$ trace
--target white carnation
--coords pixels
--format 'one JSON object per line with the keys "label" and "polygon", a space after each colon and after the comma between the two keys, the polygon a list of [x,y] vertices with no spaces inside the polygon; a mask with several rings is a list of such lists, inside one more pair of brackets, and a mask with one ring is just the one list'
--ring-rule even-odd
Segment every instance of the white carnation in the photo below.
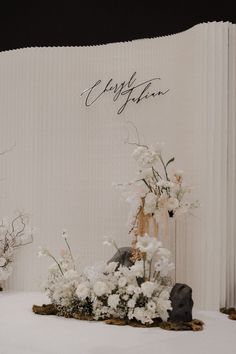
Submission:
{"label": "white carnation", "polygon": [[134,293],[134,294],[138,295],[142,293],[142,291],[140,287],[138,285],[136,288],[135,286]]}
{"label": "white carnation", "polygon": [[136,304],[136,301],[134,299],[130,299],[127,304],[128,307],[130,308],[134,308]]}
{"label": "white carnation", "polygon": [[152,312],[155,312],[156,308],[156,305],[154,301],[150,300],[147,304],[147,309]]}
{"label": "white carnation", "polygon": [[119,295],[115,294],[113,294],[109,296],[108,299],[108,304],[110,307],[115,309],[119,303],[120,300]]}
{"label": "white carnation", "polygon": [[136,318],[136,319],[144,324],[147,323],[151,323],[153,322],[150,316],[151,316],[151,313],[148,311],[143,307],[136,307],[133,312],[133,316],[131,316]]}
{"label": "white carnation", "polygon": [[129,297],[129,295],[128,294],[124,294],[122,297],[123,300],[128,301]]}
{"label": "white carnation", "polygon": [[129,284],[127,287],[126,291],[128,295],[129,294],[132,295],[133,294],[135,290],[135,286],[133,284]]}

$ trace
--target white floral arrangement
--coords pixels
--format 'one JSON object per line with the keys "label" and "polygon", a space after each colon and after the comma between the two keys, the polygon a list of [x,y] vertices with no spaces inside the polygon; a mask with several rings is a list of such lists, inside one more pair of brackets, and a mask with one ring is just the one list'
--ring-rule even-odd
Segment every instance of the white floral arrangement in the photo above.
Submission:
{"label": "white floral arrangement", "polygon": [[129,220],[130,228],[130,233],[135,232],[138,216],[141,210],[144,212],[144,215],[151,215],[155,218],[156,222],[161,224],[163,217],[177,217],[188,212],[192,209],[199,207],[199,201],[190,202],[186,200],[186,195],[190,193],[193,189],[188,186],[184,185],[183,180],[184,171],[180,170],[176,170],[172,175],[169,171],[170,165],[174,162],[175,158],[173,157],[166,161],[164,159],[162,153],[163,147],[163,143],[158,143],[154,146],[150,146],[133,143],[136,146],[132,155],[138,166],[138,175],[137,179],[125,184],[118,184],[117,186],[123,193],[127,202],[131,205],[131,212]]}
{"label": "white floral arrangement", "polygon": [[13,270],[13,265],[15,257],[16,251],[19,248],[33,242],[33,230],[29,224],[29,218],[27,214],[20,213],[11,220],[8,218],[3,219],[0,223],[0,282],[8,279],[11,274]]}
{"label": "white floral arrangement", "polygon": [[[170,261],[170,253],[167,249],[163,248],[161,243],[156,238],[146,235],[138,238],[136,246],[143,255],[143,259],[135,262],[129,267],[113,262],[97,266],[88,267],[80,274],[76,269],[75,262],[68,241],[68,236],[66,232],[63,232],[63,237],[66,243],[67,251],[64,251],[58,260],[46,249],[40,249],[39,256],[48,256],[53,260],[53,264],[49,268],[49,273],[44,286],[46,293],[57,310],[57,314],[69,317],[98,320],[115,319],[123,319],[129,321],[135,320],[145,325],[149,325],[158,320],[166,321],[169,315],[168,313],[171,309],[170,294],[173,284],[169,275],[174,266]],[[114,245],[119,250],[114,241],[110,239],[105,239],[104,244]]]}
{"label": "white floral arrangement", "polygon": [[[184,196],[192,190],[183,184],[183,171],[175,171],[172,176],[168,171],[169,165],[174,161],[174,157],[165,162],[162,155],[162,148],[161,144],[151,147],[134,143],[135,147],[133,155],[139,167],[138,178],[134,181],[119,186],[131,206],[130,233],[136,238],[132,242],[132,247],[119,248],[114,240],[108,237],[103,240],[105,245],[114,246],[117,252],[109,262],[95,266],[87,266],[83,271],[79,272],[68,241],[68,234],[64,229],[62,236],[66,245],[66,249],[58,259],[48,250],[41,248],[38,256],[46,256],[53,260],[53,264],[49,268],[48,275],[43,285],[44,290],[51,301],[51,304],[41,306],[33,305],[33,312],[40,314],[53,314],[85,320],[104,321],[108,323],[123,324],[128,324],[136,326],[158,326],[169,329],[186,329],[201,330],[203,325],[201,321],[177,326],[170,324],[174,317],[177,303],[172,298],[175,285],[172,278],[174,265],[171,261],[171,252],[164,247],[159,237],[159,226],[164,225],[168,217],[175,218],[198,206],[198,202],[188,202]],[[188,317],[185,312],[181,318],[191,318],[191,289],[188,289]],[[149,222],[154,220],[155,232],[150,228]]]}

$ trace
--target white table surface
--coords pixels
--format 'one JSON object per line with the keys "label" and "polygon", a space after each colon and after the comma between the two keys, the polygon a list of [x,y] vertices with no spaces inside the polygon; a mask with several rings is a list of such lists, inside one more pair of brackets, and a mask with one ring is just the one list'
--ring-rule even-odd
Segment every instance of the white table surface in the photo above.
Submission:
{"label": "white table surface", "polygon": [[205,327],[203,331],[199,332],[180,332],[166,331],[159,328],[134,328],[127,326],[115,326],[109,325],[99,322],[88,322],[54,316],[42,316],[32,313],[31,309],[33,304],[39,305],[49,302],[44,295],[40,293],[6,292],[0,292],[0,354],[84,354],[146,354],[150,353],[177,354],[183,353],[196,354],[236,354],[236,321],[229,320],[226,315],[216,312],[198,312],[194,313],[195,317],[205,322]]}

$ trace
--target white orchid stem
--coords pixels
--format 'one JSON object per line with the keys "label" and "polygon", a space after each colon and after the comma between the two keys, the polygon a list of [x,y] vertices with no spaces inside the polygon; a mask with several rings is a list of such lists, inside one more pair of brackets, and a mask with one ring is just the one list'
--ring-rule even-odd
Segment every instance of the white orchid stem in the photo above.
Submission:
{"label": "white orchid stem", "polygon": [[63,277],[64,275],[64,274],[61,267],[59,263],[53,255],[49,252],[48,251],[48,256],[52,258],[57,265],[62,275]]}
{"label": "white orchid stem", "polygon": [[143,181],[150,191],[152,194],[153,191],[151,187],[144,178],[142,179]]}
{"label": "white orchid stem", "polygon": [[74,266],[74,271],[75,269],[75,264],[74,257],[73,257],[71,249],[66,237],[64,239],[70,254],[70,256]]}
{"label": "white orchid stem", "polygon": [[159,270],[155,276],[154,281],[158,281],[157,280],[160,274],[160,272]]}
{"label": "white orchid stem", "polygon": [[143,259],[143,265],[144,277],[145,282],[146,280],[146,254],[144,254]]}
{"label": "white orchid stem", "polygon": [[167,181],[169,181],[169,179],[166,166],[161,155],[160,153],[159,158],[163,166],[165,174]]}

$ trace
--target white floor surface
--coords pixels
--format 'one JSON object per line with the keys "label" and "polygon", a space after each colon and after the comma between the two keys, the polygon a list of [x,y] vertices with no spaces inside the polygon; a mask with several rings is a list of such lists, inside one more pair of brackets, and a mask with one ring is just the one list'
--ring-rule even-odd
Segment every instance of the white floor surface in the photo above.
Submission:
{"label": "white floor surface", "polygon": [[45,316],[35,315],[31,310],[33,304],[41,305],[43,303],[50,303],[42,293],[4,292],[0,292],[0,354],[122,354],[188,354],[236,354],[236,321],[229,320],[226,315],[216,312],[195,312],[194,317],[202,320],[206,323],[204,330],[200,332],[173,332],[167,331],[157,328],[134,328],[127,326],[122,327],[109,325],[99,322],[92,322],[80,321],[73,319],[67,319],[55,316]]}

